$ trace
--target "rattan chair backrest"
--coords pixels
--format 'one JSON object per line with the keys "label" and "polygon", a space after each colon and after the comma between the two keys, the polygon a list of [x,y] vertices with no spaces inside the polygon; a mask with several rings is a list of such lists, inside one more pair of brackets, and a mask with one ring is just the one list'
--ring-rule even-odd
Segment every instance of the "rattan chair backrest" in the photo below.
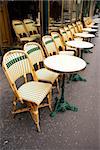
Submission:
{"label": "rattan chair backrest", "polygon": [[35,25],[34,21],[30,19],[24,19],[23,21],[27,30],[30,35],[37,34],[38,32],[37,27]]}
{"label": "rattan chair backrest", "polygon": [[12,25],[14,30],[17,37],[20,38],[29,36],[29,35],[22,21],[18,20],[12,20]]}
{"label": "rattan chair backrest", "polygon": [[68,41],[67,33],[66,32],[64,28],[59,28],[60,33],[62,36],[62,37],[64,44],[67,40]]}
{"label": "rattan chair backrest", "polygon": [[91,17],[88,17],[88,21],[90,25],[93,21]]}
{"label": "rattan chair backrest", "polygon": [[51,36],[50,35],[46,35],[42,37],[43,46],[44,46],[46,53],[48,56],[55,54],[57,54],[58,53],[57,48]]}
{"label": "rattan chair backrest", "polygon": [[83,32],[81,30],[80,22],[78,21],[77,20],[76,24],[79,32]]}
{"label": "rattan chair backrest", "polygon": [[24,47],[24,51],[27,52],[28,55],[31,61],[33,66],[35,67],[35,65],[39,66],[40,65],[43,63],[44,57],[44,53],[42,48],[41,45],[35,42],[29,42],[25,44]]}
{"label": "rattan chair backrest", "polygon": [[73,26],[76,33],[78,33],[78,29],[76,24],[74,23],[72,23]]}
{"label": "rattan chair backrest", "polygon": [[65,26],[64,28],[66,32],[67,36],[67,40],[70,41],[68,40],[73,40],[73,36],[72,36],[71,32],[68,27]]}
{"label": "rattan chair backrest", "polygon": [[85,17],[87,18],[84,18],[84,23],[86,27],[92,23],[91,19],[89,17]]}
{"label": "rattan chair backrest", "polygon": [[62,38],[60,34],[56,32],[51,32],[51,35],[55,43],[58,50],[59,51],[61,47],[63,51],[65,48],[64,44],[62,40]]}
{"label": "rattan chair backrest", "polygon": [[24,78],[24,82],[28,82],[27,75],[30,74],[32,75],[33,80],[37,80],[37,78],[34,70],[30,61],[29,60],[28,56],[24,51],[20,50],[13,50],[8,52],[4,55],[3,60],[3,68],[6,75],[8,79],[11,86],[11,87],[15,87],[13,88],[17,89],[16,85],[16,81],[20,78],[22,77]]}
{"label": "rattan chair backrest", "polygon": [[72,25],[68,25],[69,29],[70,30],[73,37],[74,39],[75,32],[74,27]]}
{"label": "rattan chair backrest", "polygon": [[84,31],[83,30],[83,25],[81,21],[78,22],[80,28],[80,32]]}

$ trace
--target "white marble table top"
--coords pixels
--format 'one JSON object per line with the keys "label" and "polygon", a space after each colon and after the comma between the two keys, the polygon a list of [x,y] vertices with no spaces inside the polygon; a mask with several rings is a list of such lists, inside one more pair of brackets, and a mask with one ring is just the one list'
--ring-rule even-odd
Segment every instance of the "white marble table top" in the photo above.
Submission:
{"label": "white marble table top", "polygon": [[100,23],[100,18],[94,18],[93,21],[95,23]]}
{"label": "white marble table top", "polygon": [[44,62],[45,67],[53,71],[61,73],[67,73],[76,72],[81,70],[85,68],[86,66],[86,62],[82,59],[78,57],[74,56],[64,55],[52,55],[54,56],[50,56],[45,59]]}
{"label": "white marble table top", "polygon": [[96,29],[88,28],[84,28],[81,30],[89,32],[97,32],[97,30]]}
{"label": "white marble table top", "polygon": [[79,40],[74,40],[66,42],[66,45],[71,46],[77,48],[83,49],[84,48],[92,48],[94,45],[92,43]]}
{"label": "white marble table top", "polygon": [[98,29],[100,27],[97,25],[92,25],[92,28]]}
{"label": "white marble table top", "polygon": [[90,34],[86,32],[81,32],[83,33],[75,33],[75,36],[79,37],[88,38],[92,38],[96,36],[94,34]]}
{"label": "white marble table top", "polygon": [[88,25],[88,27],[97,29],[99,26],[92,24],[93,25]]}

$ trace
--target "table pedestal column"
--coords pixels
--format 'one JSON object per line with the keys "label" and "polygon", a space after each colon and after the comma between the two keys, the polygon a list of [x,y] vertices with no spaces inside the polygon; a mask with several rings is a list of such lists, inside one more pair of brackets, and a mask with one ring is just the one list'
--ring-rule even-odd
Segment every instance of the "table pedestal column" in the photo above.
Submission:
{"label": "table pedestal column", "polygon": [[61,98],[60,99],[56,98],[57,102],[56,103],[54,111],[49,115],[52,117],[54,117],[55,116],[57,112],[63,112],[67,110],[70,110],[76,112],[78,111],[78,108],[74,106],[69,104],[68,102],[64,100],[64,92],[65,78],[65,74],[63,74],[62,82],[61,91]]}
{"label": "table pedestal column", "polygon": [[[88,81],[83,77],[77,73],[73,73],[75,74],[71,74],[67,83],[69,83],[69,81],[86,81],[84,82]],[[82,59],[83,57],[83,50],[79,50],[79,48],[77,48],[78,52],[78,57],[79,55]],[[80,54],[80,52],[81,52],[81,53]]]}
{"label": "table pedestal column", "polygon": [[[89,48],[85,48],[84,51],[84,53],[93,53]],[[83,41],[91,42],[91,38],[83,38]]]}

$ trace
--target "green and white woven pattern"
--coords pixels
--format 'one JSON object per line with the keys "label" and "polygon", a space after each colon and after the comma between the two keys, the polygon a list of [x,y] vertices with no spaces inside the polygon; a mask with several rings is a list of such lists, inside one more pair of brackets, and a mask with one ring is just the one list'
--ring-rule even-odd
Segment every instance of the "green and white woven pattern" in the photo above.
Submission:
{"label": "green and white woven pattern", "polygon": [[62,35],[63,39],[64,42],[68,40],[66,32],[63,28],[58,29],[60,30],[60,34]]}
{"label": "green and white woven pattern", "polygon": [[[30,59],[30,62],[31,60],[33,67],[35,64],[39,65],[39,62],[43,62],[44,58],[43,56],[43,52],[42,48],[38,43],[34,42],[28,42],[30,43],[26,43],[24,46],[24,50],[27,52]],[[54,83],[54,82],[57,78],[59,74],[48,70],[49,69],[43,68],[38,68],[38,71],[37,69],[36,74],[38,78],[38,80],[45,81],[52,83]]]}
{"label": "green and white woven pattern", "polygon": [[54,40],[57,47],[59,50],[60,45],[62,48],[64,47],[62,42],[60,38],[60,35],[58,33],[54,32],[51,33],[53,40]]}
{"label": "green and white woven pattern", "polygon": [[24,54],[20,52],[21,53],[17,53],[15,49],[15,53],[10,54],[10,52],[6,57],[5,62],[9,75],[9,76],[12,81],[13,82],[14,82],[19,78],[24,75],[32,72],[31,68],[30,67],[29,62],[26,56],[25,54],[24,56]]}
{"label": "green and white woven pattern", "polygon": [[14,29],[17,34],[21,34],[26,33],[27,34],[26,30],[25,30],[23,22],[19,20],[13,20],[12,22]]}
{"label": "green and white woven pattern", "polygon": [[[34,38],[32,39],[37,39],[41,37],[39,33],[38,35],[38,31],[36,26],[35,25],[33,20],[29,19],[24,19],[23,21],[27,30],[30,35],[30,37]],[[32,34],[29,33],[32,32]]]}
{"label": "green and white woven pattern", "polygon": [[28,42],[30,43],[26,43],[24,46],[24,50],[28,53],[28,55],[32,63],[32,65],[36,64],[36,62],[39,66],[39,62],[43,61],[44,58],[43,57],[41,49],[39,44],[34,42]]}
{"label": "green and white woven pattern", "polygon": [[53,54],[53,52],[56,52],[57,54],[57,50],[54,42],[53,41],[51,36],[47,35],[48,36],[43,36],[42,39],[44,45],[48,53],[49,54]]}
{"label": "green and white woven pattern", "polygon": [[28,32],[31,31],[36,31],[34,32],[38,33],[37,28],[34,23],[33,20],[29,19],[24,19],[23,21]]}

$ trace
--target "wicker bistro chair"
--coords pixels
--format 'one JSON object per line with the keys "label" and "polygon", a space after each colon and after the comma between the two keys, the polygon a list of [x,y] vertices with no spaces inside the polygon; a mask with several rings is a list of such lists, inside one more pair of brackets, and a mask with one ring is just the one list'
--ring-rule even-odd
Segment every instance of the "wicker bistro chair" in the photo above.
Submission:
{"label": "wicker bistro chair", "polygon": [[[64,27],[65,28],[61,28],[59,29],[60,33],[62,36],[63,41],[66,46],[66,42],[70,40],[74,40],[72,35],[69,29]],[[77,51],[77,49],[72,47],[67,46],[67,50],[68,48],[71,52],[71,50],[74,51],[73,55],[76,55]],[[66,29],[66,30],[65,31],[65,29]]]}
{"label": "wicker bistro chair", "polygon": [[63,30],[65,30],[67,35],[67,40],[69,41],[70,40],[74,40],[73,36],[72,36],[71,32],[67,26],[66,27],[65,25]]}
{"label": "wicker bistro chair", "polygon": [[95,24],[94,23],[90,17],[86,17],[85,19],[84,17],[84,23],[86,27],[91,27]]}
{"label": "wicker bistro chair", "polygon": [[77,21],[76,24],[79,32],[83,32],[83,25],[81,21]]}
{"label": "wicker bistro chair", "polygon": [[83,25],[81,21],[77,21],[76,24],[79,32],[85,32],[87,31],[83,31]]}
{"label": "wicker bistro chair", "polygon": [[73,26],[72,25],[68,25],[68,27],[73,37],[73,39],[76,38],[75,34],[75,30]]}
{"label": "wicker bistro chair", "polygon": [[83,40],[83,38],[75,36],[75,33],[77,33],[74,26],[70,25],[68,25],[70,31],[72,35],[73,39],[76,39],[79,40],[77,39],[81,40],[79,39]]}
{"label": "wicker bistro chair", "polygon": [[72,23],[72,24],[74,28],[75,33],[78,33],[79,31],[77,25],[74,23]]}
{"label": "wicker bistro chair", "polygon": [[[38,109],[45,106],[49,106],[50,110],[51,110],[51,92],[52,84],[48,83],[38,82],[38,80],[34,70],[32,66],[30,60],[29,62],[28,56],[24,51],[20,50],[13,50],[11,51],[6,53],[3,58],[3,68],[7,78],[14,93],[13,107],[13,111],[12,113],[14,114],[22,112],[29,111],[30,112],[33,119],[34,120],[37,127],[38,131],[40,131],[39,120],[39,114]],[[18,102],[24,103],[28,106],[22,109],[18,109],[17,106]],[[44,103],[43,105],[42,101],[43,101],[46,96],[48,99],[48,103]],[[22,84],[21,83],[21,79],[19,83],[22,85],[18,85],[18,80],[22,78],[22,76],[24,80]],[[29,76],[27,75],[30,75],[32,79],[33,80],[29,80]]]}
{"label": "wicker bistro chair", "polygon": [[59,53],[59,52],[51,36],[50,35],[46,35],[42,37],[42,41],[45,52],[47,56],[55,55]]}
{"label": "wicker bistro chair", "polygon": [[69,49],[71,48],[66,48],[69,46],[64,45],[64,42],[63,42],[60,34],[56,32],[51,32],[51,35],[59,52],[59,54],[65,54],[69,55],[73,55],[77,52],[74,50]]}
{"label": "wicker bistro chair", "polygon": [[36,26],[35,25],[33,20],[29,19],[24,19],[23,21],[28,32],[31,38],[32,37],[36,39],[40,39],[41,35],[40,37],[40,34],[38,34],[38,31]]}
{"label": "wicker bistro chair", "polygon": [[72,34],[69,40],[69,38],[68,38],[65,28],[59,28],[60,33],[62,37],[64,43],[70,40],[72,40]]}
{"label": "wicker bistro chair", "polygon": [[36,72],[37,77],[39,81],[47,82],[53,84],[53,86],[56,81],[56,86],[59,94],[58,78],[59,74],[51,71],[45,68],[44,67],[43,61],[45,58],[43,50],[40,44],[39,44],[35,42],[29,42],[25,44],[24,47],[24,51],[26,51],[32,64],[33,65]]}
{"label": "wicker bistro chair", "polygon": [[88,21],[91,27],[93,26],[91,25],[97,26],[96,28],[98,28],[98,26],[96,25],[98,25],[98,21],[97,23],[95,19],[92,19],[92,17],[88,17]]}
{"label": "wicker bistro chair", "polygon": [[12,23],[13,28],[18,39],[18,41],[20,41],[22,43],[33,41],[35,39],[32,37],[30,37],[22,21],[18,20],[13,20]]}

